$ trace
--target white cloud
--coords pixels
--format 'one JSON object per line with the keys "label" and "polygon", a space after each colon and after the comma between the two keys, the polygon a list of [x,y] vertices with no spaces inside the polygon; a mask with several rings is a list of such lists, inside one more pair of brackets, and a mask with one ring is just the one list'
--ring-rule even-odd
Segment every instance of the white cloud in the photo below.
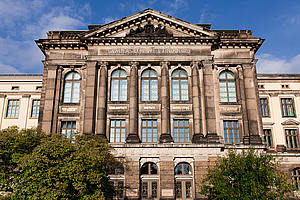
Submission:
{"label": "white cloud", "polygon": [[118,20],[118,18],[116,17],[107,17],[103,18],[103,20],[104,24],[107,24],[114,21]]}
{"label": "white cloud", "polygon": [[14,73],[19,73],[19,72],[15,67],[8,65],[6,65],[2,63],[0,63],[0,72],[1,74]]}
{"label": "white cloud", "polygon": [[270,54],[261,54],[263,55],[259,55],[258,58],[257,69],[258,73],[300,73],[300,54],[299,54],[295,56],[291,59],[290,60],[277,58],[273,56]]}

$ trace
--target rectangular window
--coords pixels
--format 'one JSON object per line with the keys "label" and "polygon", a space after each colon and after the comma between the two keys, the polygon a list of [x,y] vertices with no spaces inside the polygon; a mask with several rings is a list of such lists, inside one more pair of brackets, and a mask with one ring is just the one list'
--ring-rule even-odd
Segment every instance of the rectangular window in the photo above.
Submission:
{"label": "rectangular window", "polygon": [[238,121],[236,120],[224,120],[223,122],[224,132],[224,136],[225,144],[235,144],[239,143],[239,136],[238,125]]}
{"label": "rectangular window", "polygon": [[39,114],[40,102],[41,101],[36,99],[32,101],[31,116],[33,118],[38,118]]}
{"label": "rectangular window", "polygon": [[189,142],[189,121],[187,120],[175,120],[173,121],[174,131],[174,142]]}
{"label": "rectangular window", "polygon": [[7,118],[16,118],[18,117],[19,109],[19,99],[10,99],[12,100],[8,100],[7,110],[6,115]]}
{"label": "rectangular window", "polygon": [[157,120],[142,120],[142,142],[157,142]]}
{"label": "rectangular window", "polygon": [[125,120],[120,120],[112,119],[110,122],[110,142],[112,143],[116,143],[125,142],[125,131],[126,125]]}
{"label": "rectangular window", "polygon": [[300,168],[295,168],[294,170],[293,168],[292,175],[292,184],[295,186],[296,190],[300,190]]}
{"label": "rectangular window", "polygon": [[271,148],[273,147],[273,145],[272,134],[271,129],[264,129],[263,131],[264,135],[264,139],[266,143],[267,146]]}
{"label": "rectangular window", "polygon": [[295,117],[294,107],[293,98],[281,98],[281,104],[282,116],[285,117]]}
{"label": "rectangular window", "polygon": [[75,140],[76,128],[76,121],[62,121],[61,124],[61,134],[67,137],[67,138],[71,140]]}
{"label": "rectangular window", "polygon": [[285,129],[286,142],[287,148],[291,149],[295,149],[299,148],[299,141],[298,136],[297,129]]}
{"label": "rectangular window", "polygon": [[180,181],[176,181],[175,184],[176,199],[177,198],[182,198],[182,185]]}
{"label": "rectangular window", "polygon": [[142,198],[148,198],[148,183],[146,182],[142,182]]}
{"label": "rectangular window", "polygon": [[268,99],[266,98],[260,98],[261,113],[262,117],[269,117],[269,110]]}

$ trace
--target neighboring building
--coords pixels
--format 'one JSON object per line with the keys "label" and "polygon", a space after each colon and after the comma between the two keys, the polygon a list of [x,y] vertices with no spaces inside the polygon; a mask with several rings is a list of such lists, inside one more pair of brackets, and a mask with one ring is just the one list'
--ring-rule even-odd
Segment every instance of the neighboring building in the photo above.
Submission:
{"label": "neighboring building", "polygon": [[42,75],[38,74],[4,74],[0,76],[0,129],[4,129],[10,126],[17,126],[20,128],[28,128],[37,127],[38,123],[40,100],[42,85]]}
{"label": "neighboring building", "polygon": [[[136,199],[194,199],[201,198],[198,192],[201,179],[218,156],[223,156],[227,149],[233,148],[242,149],[250,147],[271,153],[281,159],[283,167],[298,188],[300,183],[299,114],[300,75],[256,75],[256,63],[255,54],[264,39],[253,37],[250,30],[211,30],[208,24],[192,24],[150,9],[135,14],[105,25],[91,25],[87,31],[49,31],[48,38],[35,41],[45,55],[43,79],[39,118],[39,126],[48,133],[60,132],[72,139],[77,134],[96,134],[106,138],[114,148],[114,154],[121,159],[126,161],[126,167],[116,169],[111,175],[111,179],[119,190],[117,196],[121,198]],[[18,95],[28,102],[28,96]],[[7,107],[7,103],[2,106]]]}

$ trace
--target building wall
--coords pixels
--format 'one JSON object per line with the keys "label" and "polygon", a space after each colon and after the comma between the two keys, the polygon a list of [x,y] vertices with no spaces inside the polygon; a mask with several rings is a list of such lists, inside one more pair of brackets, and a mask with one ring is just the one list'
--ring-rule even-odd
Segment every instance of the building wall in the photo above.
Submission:
{"label": "building wall", "polygon": [[[261,151],[266,151],[281,159],[283,168],[289,175],[294,168],[300,167],[298,148],[287,149],[283,128],[299,128],[299,75],[259,75],[257,79],[255,53],[264,40],[252,36],[252,32],[248,30],[212,30],[206,25],[194,25],[149,9],[103,26],[95,26],[87,31],[52,31],[48,33],[48,38],[35,41],[45,55],[43,76],[15,76],[16,83],[21,83],[19,91],[11,91],[11,83],[4,82],[1,99],[2,117],[6,115],[7,99],[12,97],[20,98],[20,117],[13,119],[2,118],[1,129],[13,124],[26,128],[37,124],[48,134],[59,131],[67,135],[66,128],[70,125],[69,133],[80,134],[96,134],[107,139],[114,148],[114,154],[120,159],[125,160],[125,173],[110,175],[113,181],[124,185],[123,195],[130,199],[139,199],[144,194],[143,190],[148,186],[149,192],[153,192],[153,182],[157,184],[156,198],[173,199],[178,193],[179,181],[183,191],[190,187],[191,199],[202,198],[198,193],[202,177],[206,174],[208,167],[213,165],[218,156],[222,156],[232,147],[240,150],[251,147]],[[142,101],[141,96],[142,73],[148,69],[152,69],[157,73],[158,99],[154,101]],[[176,69],[186,70],[188,98],[184,100],[173,100],[172,75]],[[127,98],[123,101],[111,100],[113,72],[120,69],[125,70],[126,89]],[[220,74],[226,71],[232,73],[236,100],[228,102],[221,101]],[[157,141],[148,143],[142,141],[142,119],[157,119]],[[293,98],[296,117],[288,118],[280,117],[280,96]],[[174,121],[179,119],[188,121],[188,140],[184,142],[176,142],[175,137]],[[122,142],[112,142],[111,132],[113,120],[124,120],[125,136]],[[235,121],[237,125],[238,140],[228,144],[226,142],[224,127],[226,120]],[[36,98],[41,98],[39,119],[30,119],[31,101]],[[269,98],[270,117],[262,119],[259,101],[263,97]],[[74,94],[67,92],[69,85],[80,83],[78,99],[65,101],[66,96]],[[263,139],[265,128],[271,128],[273,147],[268,148]],[[142,168],[150,163],[158,169],[157,174],[142,174]],[[188,174],[176,174],[176,166],[190,166]],[[42,84],[42,91],[35,91],[35,86]],[[67,77],[72,74],[72,84]],[[282,88],[282,84],[289,85],[288,88]],[[75,74],[79,74],[78,79],[74,79]],[[160,24],[166,28],[160,29]]]}
{"label": "building wall", "polygon": [[[11,74],[9,75],[0,75],[0,118],[0,128],[4,129],[10,126],[18,126],[20,129],[27,128],[37,127],[38,123],[38,118],[32,115],[33,100],[40,100],[42,81],[42,75],[31,75],[23,74],[17,75]],[[18,108],[19,110],[16,116],[11,116],[13,117],[8,116],[8,107],[9,109],[8,102],[11,100],[18,100],[19,102]]]}

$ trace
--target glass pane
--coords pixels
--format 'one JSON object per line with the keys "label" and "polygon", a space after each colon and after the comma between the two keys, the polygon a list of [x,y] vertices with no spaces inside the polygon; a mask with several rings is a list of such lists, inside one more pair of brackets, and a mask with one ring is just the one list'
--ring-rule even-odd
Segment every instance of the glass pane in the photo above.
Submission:
{"label": "glass pane", "polygon": [[115,70],[111,75],[113,77],[119,77],[119,70]]}
{"label": "glass pane", "polygon": [[150,85],[150,95],[151,101],[157,101],[158,99],[158,89],[157,80],[151,80]]}
{"label": "glass pane", "polygon": [[152,164],[151,162],[150,167],[151,174],[157,174],[157,167],[153,162]]}
{"label": "glass pane", "polygon": [[180,70],[180,77],[187,77],[188,76],[186,72],[184,70]]}
{"label": "glass pane", "polygon": [[179,97],[179,80],[172,80],[172,99],[176,101],[180,100]]}
{"label": "glass pane", "polygon": [[227,72],[227,79],[234,79],[234,74],[230,72]]}
{"label": "glass pane", "polygon": [[75,72],[71,72],[69,73],[65,76],[65,80],[72,80],[73,78],[73,73]]}
{"label": "glass pane", "polygon": [[73,80],[79,80],[80,79],[80,75],[76,72],[74,72],[74,76]]}
{"label": "glass pane", "polygon": [[125,127],[125,120],[121,120],[121,126],[124,127]]}
{"label": "glass pane", "polygon": [[64,93],[64,102],[69,103],[67,102],[71,102],[71,89],[72,83],[70,82],[65,82]]}
{"label": "glass pane", "polygon": [[180,164],[178,164],[175,169],[175,175],[181,175],[182,173],[182,165]]}
{"label": "glass pane", "polygon": [[186,80],[181,80],[181,100],[188,100],[188,81]]}
{"label": "glass pane", "polygon": [[149,174],[148,168],[148,164],[150,163],[146,163],[142,166],[141,170],[141,174]]}
{"label": "glass pane", "polygon": [[142,99],[140,100],[145,101],[149,101],[149,80],[142,80],[142,84],[141,88],[142,92],[141,91],[142,95]]}
{"label": "glass pane", "polygon": [[120,80],[120,101],[126,101],[127,99],[127,80]]}
{"label": "glass pane", "polygon": [[120,72],[120,77],[127,77],[127,73],[123,70],[119,70]]}
{"label": "glass pane", "polygon": [[179,70],[175,70],[172,74],[172,77],[179,77]]}
{"label": "glass pane", "polygon": [[154,70],[150,70],[150,77],[157,77],[157,75],[155,71]]}
{"label": "glass pane", "polygon": [[118,91],[119,93],[118,86],[119,88],[118,84],[118,80],[112,80],[111,83],[111,101],[118,101]]}
{"label": "glass pane", "polygon": [[226,78],[225,73],[224,71],[220,73],[219,78],[220,79],[225,79]]}

